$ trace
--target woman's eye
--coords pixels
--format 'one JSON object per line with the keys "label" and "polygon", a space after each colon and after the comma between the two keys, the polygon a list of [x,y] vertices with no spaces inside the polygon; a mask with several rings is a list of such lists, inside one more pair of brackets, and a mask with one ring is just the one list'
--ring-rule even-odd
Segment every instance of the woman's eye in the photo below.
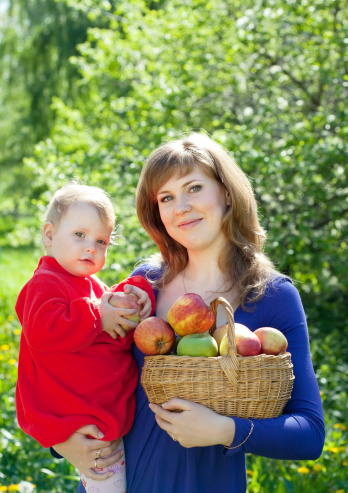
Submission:
{"label": "woman's eye", "polygon": [[83,238],[84,237],[84,233],[80,232],[77,232],[74,234],[80,238]]}
{"label": "woman's eye", "polygon": [[171,200],[172,200],[172,196],[166,196],[162,197],[158,200],[162,203],[167,202]]}

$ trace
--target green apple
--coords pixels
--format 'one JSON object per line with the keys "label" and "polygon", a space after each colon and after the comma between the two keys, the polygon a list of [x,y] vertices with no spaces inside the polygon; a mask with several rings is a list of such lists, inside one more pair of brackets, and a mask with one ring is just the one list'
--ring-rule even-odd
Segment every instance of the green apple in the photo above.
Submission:
{"label": "green apple", "polygon": [[177,349],[177,354],[180,356],[194,356],[216,357],[218,353],[218,347],[215,339],[207,332],[205,333],[201,333],[189,334],[182,337],[178,344]]}

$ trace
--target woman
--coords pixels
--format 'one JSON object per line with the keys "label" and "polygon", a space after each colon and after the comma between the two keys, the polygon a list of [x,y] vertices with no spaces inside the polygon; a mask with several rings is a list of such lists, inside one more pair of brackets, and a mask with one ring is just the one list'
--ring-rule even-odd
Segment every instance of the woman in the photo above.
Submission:
{"label": "woman", "polygon": [[[137,410],[132,430],[124,438],[127,466],[127,493],[211,493],[217,489],[235,493],[246,492],[245,452],[277,459],[316,459],[321,455],[324,439],[324,424],[321,400],[310,357],[308,334],[305,317],[298,292],[289,279],[277,273],[263,251],[265,236],[257,218],[257,207],[249,181],[230,156],[216,143],[205,135],[193,134],[186,138],[164,144],[154,151],[143,168],[137,191],[137,211],[140,222],[159,248],[160,255],[137,268],[133,274],[145,275],[153,284],[156,296],[156,315],[165,319],[170,306],[182,294],[192,292],[199,294],[207,304],[220,295],[229,301],[235,312],[235,320],[254,330],[262,326],[272,326],[282,331],[288,339],[288,349],[292,356],[295,377],[292,395],[281,416],[274,419],[252,420],[221,416],[203,406],[175,398],[161,406],[149,404],[140,384],[136,390]],[[97,438],[97,430],[93,427],[85,427],[64,443],[56,446],[55,450],[88,475],[94,476],[93,466],[97,455],[101,455],[97,467],[106,467],[118,459],[114,444],[85,438],[88,433]],[[143,364],[143,355],[134,347],[134,354],[140,370]],[[217,315],[217,327],[227,321],[222,309]],[[78,493],[85,491],[80,484]]]}

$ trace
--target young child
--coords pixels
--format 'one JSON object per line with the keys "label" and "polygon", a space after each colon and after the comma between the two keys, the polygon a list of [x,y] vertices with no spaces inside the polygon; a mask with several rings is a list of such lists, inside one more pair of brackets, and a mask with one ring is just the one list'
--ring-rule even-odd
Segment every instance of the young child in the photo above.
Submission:
{"label": "young child", "polygon": [[[109,441],[121,437],[131,429],[135,411],[135,390],[137,383],[137,367],[131,352],[134,331],[124,332],[119,324],[133,328],[137,325],[122,316],[133,314],[134,310],[115,308],[109,302],[113,291],[133,292],[143,307],[140,313],[142,320],[154,312],[155,300],[150,284],[140,276],[131,277],[110,289],[94,275],[102,269],[115,224],[115,214],[111,203],[104,191],[98,188],[74,184],[70,184],[55,193],[48,207],[43,233],[46,255],[41,258],[33,276],[20,292],[16,305],[16,311],[23,328],[20,346],[16,400],[18,422],[21,428],[45,447],[49,447],[67,440],[77,429],[89,424],[95,424],[104,434],[104,440]],[[108,480],[94,481],[81,474],[87,492],[122,493],[126,491],[125,463],[123,458],[111,469],[114,473]],[[104,471],[97,468],[97,457],[94,471]],[[119,449],[124,447],[121,439]]]}

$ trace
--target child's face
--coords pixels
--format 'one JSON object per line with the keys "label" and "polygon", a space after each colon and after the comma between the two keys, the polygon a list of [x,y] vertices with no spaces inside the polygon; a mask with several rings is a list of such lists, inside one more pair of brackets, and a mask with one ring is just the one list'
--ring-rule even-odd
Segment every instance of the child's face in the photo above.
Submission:
{"label": "child's face", "polygon": [[59,224],[55,227],[50,221],[44,225],[43,236],[47,254],[55,258],[62,267],[71,274],[79,277],[83,277],[94,274],[101,270],[104,265],[108,246],[113,228],[113,225],[109,222],[101,220],[96,209],[92,205],[84,203],[79,203],[70,206],[66,214],[60,219]]}

